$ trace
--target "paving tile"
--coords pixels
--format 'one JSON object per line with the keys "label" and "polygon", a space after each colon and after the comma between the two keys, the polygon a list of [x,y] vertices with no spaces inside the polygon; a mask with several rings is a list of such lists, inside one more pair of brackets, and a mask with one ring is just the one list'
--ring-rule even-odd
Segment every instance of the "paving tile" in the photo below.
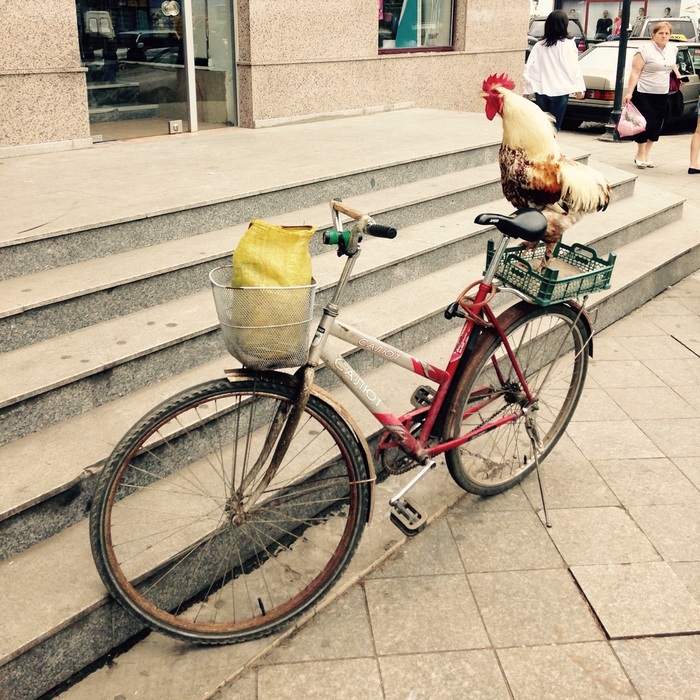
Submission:
{"label": "paving tile", "polygon": [[672,461],[679,470],[700,490],[700,460],[693,457],[675,457]]}
{"label": "paving tile", "polygon": [[612,646],[639,693],[641,700],[697,700],[700,686],[700,636],[682,636],[663,638],[614,641]]}
{"label": "paving tile", "polygon": [[348,591],[319,613],[306,625],[293,635],[285,640],[262,661],[261,665],[302,661],[370,657],[375,655],[363,588],[355,584]]}
{"label": "paving tile", "polygon": [[662,386],[663,383],[656,374],[647,367],[642,361],[634,360],[626,360],[612,361],[602,360],[589,363],[589,372],[596,380],[599,385],[605,388],[621,388]]}
{"label": "paving tile", "polygon": [[607,328],[603,333],[595,335],[593,341],[593,357],[592,362],[596,362],[602,360],[634,360],[635,356],[625,347],[620,338],[610,335]]}
{"label": "paving tile", "polygon": [[[625,338],[619,339],[620,344],[635,358],[639,360],[655,360],[688,359],[693,357],[693,353],[669,335],[653,335],[647,337]],[[687,317],[687,309],[683,308],[678,302],[673,302],[683,317]]]}
{"label": "paving tile", "polygon": [[700,561],[700,509],[695,505],[656,505],[652,506],[637,506],[629,508],[630,514],[665,560],[670,562],[679,561]]}
{"label": "paving tile", "polygon": [[597,566],[573,566],[571,570],[588,601],[611,638],[642,636],[700,631],[700,605],[687,590],[666,562],[648,562],[642,563],[601,565]]}
{"label": "paving tile", "polygon": [[678,562],[669,564],[676,575],[696,600],[700,602],[700,562]]}
{"label": "paving tile", "polygon": [[552,543],[545,529],[535,513],[523,511],[496,513],[467,513],[463,511],[458,513],[452,512],[448,514],[447,519],[458,547],[467,572],[508,571],[523,569],[545,569],[562,567],[564,563]]}
{"label": "paving tile", "polygon": [[446,652],[435,654],[388,656],[379,659],[386,700],[495,700],[506,700],[510,697],[496,658],[494,652],[485,650]]}
{"label": "paving tile", "polygon": [[664,335],[664,331],[651,320],[642,316],[639,313],[635,312],[624,317],[605,329],[601,335],[606,338],[644,337],[648,337],[652,335]]}
{"label": "paving tile", "polygon": [[279,700],[283,698],[304,698],[304,700],[362,700],[383,700],[383,696],[378,666],[376,659],[347,659],[263,666],[258,671],[258,693],[257,700]]}
{"label": "paving tile", "polygon": [[590,700],[594,698],[613,700],[639,697],[608,644],[604,642],[592,642],[560,645],[502,649],[497,652],[515,700]]}
{"label": "paving tile", "polygon": [[450,512],[460,511],[479,512],[498,512],[522,510],[529,512],[532,508],[520,484],[494,496],[484,497],[475,496],[470,494],[453,508]]}
{"label": "paving tile", "polygon": [[[547,509],[618,505],[618,500],[589,461],[568,435],[564,435],[552,452],[539,467]],[[523,482],[522,486],[534,508],[539,511],[542,507],[541,498],[537,477],[535,472]]]}
{"label": "paving tile", "polygon": [[[623,505],[627,507],[642,505],[697,503],[700,501],[700,491],[696,485],[690,481],[674,462],[666,458],[656,459],[626,459],[593,461],[594,466]],[[700,486],[700,467],[697,472],[698,484]]]}
{"label": "paving tile", "polygon": [[[690,405],[694,407],[698,410],[700,410],[700,391],[698,391],[697,385],[690,383],[687,384],[674,386],[674,390]],[[698,351],[700,352],[700,347]]]}
{"label": "paving tile", "polygon": [[[653,442],[669,457],[700,457],[700,417],[699,418],[642,420],[637,421],[638,425]],[[700,373],[700,364],[698,369]]]}
{"label": "paving tile", "polygon": [[551,510],[549,514],[551,527],[548,531],[564,560],[569,566],[654,561],[660,560],[660,556],[626,511],[618,507]]}
{"label": "paving tile", "polygon": [[568,572],[562,569],[549,570],[469,574],[469,581],[488,632],[495,648],[526,645],[562,644],[569,642],[596,641],[603,638],[603,634]]}
{"label": "paving tile", "polygon": [[253,670],[229,683],[206,699],[208,700],[258,700],[257,689],[257,671]]}
{"label": "paving tile", "polygon": [[462,575],[438,576],[366,580],[365,587],[376,650],[379,655],[436,651],[462,650],[488,647],[488,640],[466,577]]}
{"label": "paving tile", "polygon": [[645,363],[649,369],[661,381],[669,386],[674,387],[691,385],[697,387],[700,382],[700,357],[695,357],[690,359],[654,360],[647,360]]}
{"label": "paving tile", "polygon": [[580,423],[571,423],[567,429],[569,436],[589,460],[600,459],[612,459],[624,456],[628,458],[642,458],[663,457],[662,452],[636,424],[630,420],[603,421]]}
{"label": "paving tile", "polygon": [[417,536],[412,538],[367,578],[383,578],[432,575],[439,574],[463,574],[464,570],[460,556],[452,534],[445,518],[441,518]]}
{"label": "paving tile", "polygon": [[[642,420],[652,418],[698,418],[698,411],[670,387],[648,387],[644,388],[618,389],[612,388],[608,390],[610,396],[625,414],[634,420]],[[615,420],[614,416],[606,414],[610,420]]]}
{"label": "paving tile", "polygon": [[571,420],[578,422],[582,421],[599,420],[602,415],[606,416],[608,420],[621,420],[626,418],[625,411],[612,399],[610,395],[605,389],[599,388],[591,389],[587,385],[582,394],[581,398],[574,414]]}

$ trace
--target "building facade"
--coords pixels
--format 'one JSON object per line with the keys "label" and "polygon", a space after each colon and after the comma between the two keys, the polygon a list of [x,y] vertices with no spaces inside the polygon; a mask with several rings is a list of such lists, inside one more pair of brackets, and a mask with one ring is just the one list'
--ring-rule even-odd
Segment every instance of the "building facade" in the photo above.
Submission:
{"label": "building facade", "polygon": [[228,126],[251,128],[404,105],[470,111],[481,109],[479,93],[482,80],[492,72],[507,72],[518,82],[522,73],[529,5],[521,0],[498,0],[488,3],[469,0],[188,0],[5,0],[0,3],[0,157],[89,146],[98,141]]}

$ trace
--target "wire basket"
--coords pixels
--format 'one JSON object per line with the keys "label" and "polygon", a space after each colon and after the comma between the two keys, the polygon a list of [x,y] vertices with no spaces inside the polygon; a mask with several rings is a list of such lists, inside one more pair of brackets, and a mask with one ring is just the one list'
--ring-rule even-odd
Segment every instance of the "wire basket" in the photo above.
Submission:
{"label": "wire basket", "polygon": [[[616,258],[615,253],[610,253],[607,260],[601,259],[593,248],[575,243],[571,247],[559,242],[546,269],[539,271],[539,265],[544,257],[545,245],[541,244],[533,250],[524,250],[521,246],[506,248],[495,275],[508,286],[523,292],[539,305],[544,306],[579,297],[592,292],[608,289]],[[487,252],[487,268],[495,252],[494,241],[488,241]]]}
{"label": "wire basket", "polygon": [[254,369],[270,369],[301,366],[307,362],[313,315],[314,300],[317,284],[313,279],[310,285],[294,287],[232,287],[233,265],[217,267],[209,275],[216,308],[225,345],[229,353],[247,367]]}

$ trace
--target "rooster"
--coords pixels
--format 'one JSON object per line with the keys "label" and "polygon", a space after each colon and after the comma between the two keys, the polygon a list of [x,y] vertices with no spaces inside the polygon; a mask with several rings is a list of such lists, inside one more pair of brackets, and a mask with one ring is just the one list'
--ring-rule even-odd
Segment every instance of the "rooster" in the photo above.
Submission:
{"label": "rooster", "polygon": [[[481,96],[486,100],[485,110],[487,118],[492,121],[498,113],[503,119],[503,136],[499,156],[502,191],[509,203],[518,209],[533,207],[542,211],[547,221],[547,230],[544,237],[545,251],[541,267],[546,267],[552,256],[554,248],[564,232],[586,213],[604,210],[610,201],[610,186],[601,173],[590,167],[562,156],[555,135],[552,116],[544,112],[533,102],[513,92],[514,82],[505,74],[489,76],[483,83]],[[524,248],[529,249],[536,247],[538,243],[525,243]]]}

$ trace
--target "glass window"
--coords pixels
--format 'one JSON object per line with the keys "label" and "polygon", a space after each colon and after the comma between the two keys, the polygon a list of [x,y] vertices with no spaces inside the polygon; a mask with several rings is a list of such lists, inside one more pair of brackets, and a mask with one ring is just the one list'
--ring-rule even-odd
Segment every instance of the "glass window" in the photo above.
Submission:
{"label": "glass window", "polygon": [[452,46],[452,20],[453,0],[379,0],[379,48],[386,49],[446,48]]}

